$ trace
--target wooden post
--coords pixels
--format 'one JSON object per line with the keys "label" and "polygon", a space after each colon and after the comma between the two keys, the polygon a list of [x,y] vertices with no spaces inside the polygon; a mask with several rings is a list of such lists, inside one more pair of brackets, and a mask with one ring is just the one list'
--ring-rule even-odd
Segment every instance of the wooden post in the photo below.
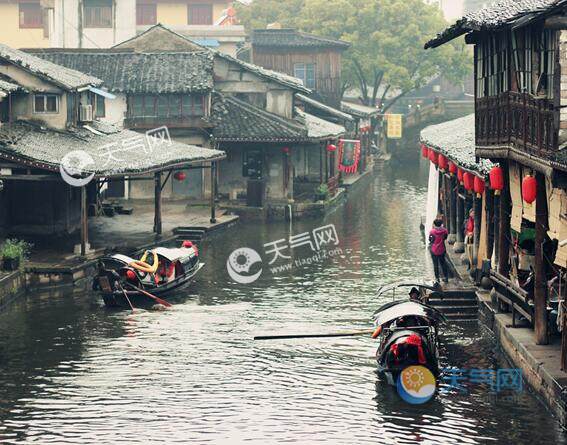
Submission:
{"label": "wooden post", "polygon": [[87,190],[86,186],[82,186],[81,189],[81,231],[81,246],[80,250],[81,252],[81,256],[86,256],[88,243],[88,223],[87,200]]}
{"label": "wooden post", "polygon": [[546,185],[545,176],[541,173],[536,173],[537,188],[536,209],[535,257],[534,303],[535,335],[537,345],[543,345],[548,344],[547,299],[547,284],[546,269],[543,246],[548,228],[548,215]]}
{"label": "wooden post", "polygon": [[473,251],[473,259],[475,263],[473,266],[471,263],[471,269],[476,269],[477,263],[479,246],[480,242],[480,235],[482,219],[482,208],[483,200],[482,196],[478,197],[473,191],[473,198],[474,220]]}
{"label": "wooden post", "polygon": [[457,214],[456,216],[457,208],[457,181],[454,176],[450,176],[449,181],[449,207],[450,225],[449,236],[448,240],[449,244],[454,244],[457,240],[457,234],[458,230],[457,223]]}
{"label": "wooden post", "polygon": [[493,201],[494,191],[486,189],[485,194],[485,202],[484,204],[486,209],[487,233],[487,256],[488,260],[491,260],[494,246],[494,226],[493,222],[494,208],[494,199]]}
{"label": "wooden post", "polygon": [[493,196],[493,227],[494,259],[494,263],[492,266],[493,270],[496,270],[499,260],[500,245],[499,241],[500,237],[500,195],[495,192]]}
{"label": "wooden post", "polygon": [[450,189],[449,178],[446,173],[442,173],[444,190],[444,213],[445,225],[449,233],[451,232],[450,211]]}
{"label": "wooden post", "polygon": [[211,194],[210,198],[211,214],[210,222],[213,224],[217,222],[216,217],[216,192],[217,194],[216,187],[216,169],[217,165],[215,160],[211,164]]}
{"label": "wooden post", "polygon": [[499,246],[499,250],[498,273],[504,277],[509,278],[510,266],[509,260],[510,258],[510,239],[511,205],[509,175],[509,163],[506,161],[500,163],[503,170],[504,188],[500,196],[500,209]]}
{"label": "wooden post", "polygon": [[154,196],[155,200],[154,215],[154,232],[158,235],[162,235],[162,201],[161,196],[162,192],[161,181],[161,172],[156,172],[154,176],[154,181],[155,189]]}
{"label": "wooden post", "polygon": [[465,208],[464,201],[459,194],[460,190],[460,186],[457,179],[455,193],[456,197],[456,241],[454,247],[455,253],[464,253],[464,236],[463,229]]}
{"label": "wooden post", "polygon": [[322,144],[320,144],[319,149],[319,159],[320,169],[319,174],[320,184],[323,184],[323,153],[327,151],[324,149]]}

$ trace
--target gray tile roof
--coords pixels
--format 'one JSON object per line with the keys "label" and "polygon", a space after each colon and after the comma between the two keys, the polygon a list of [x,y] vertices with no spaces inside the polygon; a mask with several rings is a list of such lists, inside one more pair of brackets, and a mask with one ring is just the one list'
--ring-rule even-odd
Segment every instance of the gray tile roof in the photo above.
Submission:
{"label": "gray tile roof", "polygon": [[0,98],[12,92],[17,91],[23,89],[21,86],[12,81],[7,79],[0,76]]}
{"label": "gray tile roof", "polygon": [[350,47],[349,43],[344,41],[300,32],[294,29],[260,29],[252,31],[251,39],[252,45],[258,47],[273,47],[296,48],[329,48],[346,49]]}
{"label": "gray tile roof", "polygon": [[283,118],[268,112],[235,98],[216,95],[213,103],[211,121],[215,126],[212,131],[214,139],[218,141],[249,142],[299,142],[308,140],[307,130],[305,126],[293,120]]}
{"label": "gray tile roof", "polygon": [[511,23],[527,15],[537,15],[550,10],[555,7],[567,3],[565,0],[500,0],[486,7],[466,15],[462,18],[439,34],[433,39],[426,43],[425,48],[436,47],[459,36],[474,30],[497,28]]}
{"label": "gray tile roof", "polygon": [[375,108],[359,104],[348,102],[343,101],[341,104],[341,110],[346,113],[350,114],[356,117],[362,117],[366,118],[374,116],[379,114],[379,110]]}
{"label": "gray tile roof", "polygon": [[305,93],[309,93],[312,91],[305,87],[300,79],[281,73],[264,68],[235,58],[222,52],[206,47],[175,31],[168,27],[158,23],[136,36],[118,44],[113,48],[117,49],[130,47],[136,40],[155,32],[164,31],[171,34],[171,39],[178,39],[182,42],[187,42],[187,52],[195,51],[195,48],[199,48],[203,51],[208,52],[221,59],[240,66],[244,69],[256,74],[261,77]]}
{"label": "gray tile roof", "polygon": [[0,44],[0,58],[20,67],[29,72],[54,83],[64,89],[69,90],[74,90],[86,86],[98,86],[102,84],[101,80],[88,74],[64,67],[22,51],[14,49],[3,44]]}
{"label": "gray tile roof", "polygon": [[352,121],[354,120],[352,116],[322,103],[316,100],[299,93],[295,95],[298,100],[312,107],[320,110],[336,117],[348,121]]}
{"label": "gray tile roof", "polygon": [[0,157],[9,160],[47,170],[58,171],[63,158],[69,153],[80,150],[90,155],[94,163],[88,166],[84,170],[97,176],[110,176],[133,175],[207,161],[225,158],[224,152],[185,144],[173,141],[167,146],[150,146],[144,134],[117,128],[108,124],[92,123],[93,132],[83,128],[74,128],[64,132],[42,128],[32,124],[20,121],[12,124],[5,124],[0,127]]}
{"label": "gray tile roof", "polygon": [[336,138],[346,133],[346,129],[342,126],[325,120],[296,108],[297,120],[303,122],[307,129],[307,134],[310,139],[315,140],[320,140],[330,138]]}
{"label": "gray tile roof", "polygon": [[421,131],[421,142],[428,146],[433,148],[442,153],[457,164],[461,168],[486,175],[494,165],[491,161],[482,158],[480,162],[476,162],[475,151],[475,115],[472,114],[467,116],[440,124],[427,127]]}
{"label": "gray tile roof", "polygon": [[[91,74],[102,79],[106,88],[110,91],[118,93],[155,93],[153,94],[203,92],[211,90],[213,86],[213,57],[209,52],[205,51],[174,53],[141,53],[107,50],[86,51],[82,50],[48,50],[36,52],[39,57],[64,66]],[[35,52],[39,50],[27,50]]]}

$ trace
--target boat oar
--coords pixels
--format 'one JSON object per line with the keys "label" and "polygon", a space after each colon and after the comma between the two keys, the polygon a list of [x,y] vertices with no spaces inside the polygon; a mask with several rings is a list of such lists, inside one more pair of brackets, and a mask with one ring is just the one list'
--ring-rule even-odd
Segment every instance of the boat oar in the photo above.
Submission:
{"label": "boat oar", "polygon": [[255,336],[253,340],[266,340],[289,339],[318,338],[345,337],[357,336],[366,335],[374,333],[375,329],[371,329],[367,330],[345,331],[332,333],[314,334],[295,334],[275,335]]}
{"label": "boat oar", "polygon": [[134,312],[134,308],[127,294],[127,293],[122,286],[118,283],[119,287],[128,303],[132,311],[133,312]]}
{"label": "boat oar", "polygon": [[125,282],[126,285],[130,287],[148,297],[153,299],[158,303],[164,306],[168,307],[172,307],[172,305],[168,302],[160,298],[155,296],[148,292],[128,282]]}

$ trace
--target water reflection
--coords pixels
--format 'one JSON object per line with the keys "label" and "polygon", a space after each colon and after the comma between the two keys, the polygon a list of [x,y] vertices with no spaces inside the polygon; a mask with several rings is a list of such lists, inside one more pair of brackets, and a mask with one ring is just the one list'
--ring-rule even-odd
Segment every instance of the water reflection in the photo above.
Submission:
{"label": "water reflection", "polygon": [[[225,270],[226,257],[236,248],[246,246],[261,251],[263,244],[290,235],[287,224],[241,225],[234,231],[218,235],[202,247],[206,267],[198,282],[188,292],[175,296],[175,309],[165,312],[115,312],[104,309],[97,297],[78,292],[58,295],[32,294],[0,315],[0,443],[8,443],[240,443],[450,443],[562,443],[564,439],[556,423],[537,401],[528,396],[513,404],[487,399],[487,388],[473,387],[468,396],[441,395],[425,406],[412,406],[401,401],[393,390],[378,381],[374,356],[375,346],[370,338],[340,338],[302,341],[296,340],[255,343],[250,338],[259,333],[314,332],[367,327],[371,313],[382,303],[375,298],[376,287],[392,280],[425,277],[431,273],[418,228],[425,197],[425,171],[392,166],[379,171],[358,195],[325,219],[298,222],[293,228],[294,235],[326,224],[335,223],[343,251],[343,255],[276,275],[267,272],[256,282],[248,286],[233,284]],[[497,367],[498,359],[491,340],[477,325],[449,326],[444,335],[442,363],[463,368]]]}

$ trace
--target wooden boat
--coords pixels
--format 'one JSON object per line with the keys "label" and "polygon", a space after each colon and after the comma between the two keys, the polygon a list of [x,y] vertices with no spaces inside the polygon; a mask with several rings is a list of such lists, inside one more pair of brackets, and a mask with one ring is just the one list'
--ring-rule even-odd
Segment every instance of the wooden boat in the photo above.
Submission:
{"label": "wooden boat", "polygon": [[158,297],[162,297],[189,284],[204,265],[200,262],[198,248],[191,241],[184,241],[181,247],[177,248],[158,247],[145,252],[141,259],[137,260],[122,254],[116,254],[100,259],[98,267],[98,271],[93,283],[93,289],[101,292],[105,304],[110,307],[131,308],[130,304],[135,307],[152,306],[156,304],[155,300],[143,292],[144,291]]}
{"label": "wooden boat", "polygon": [[398,283],[382,289],[382,291],[393,291],[410,287],[413,295],[404,299],[390,302],[380,307],[373,315],[375,330],[373,337],[379,339],[379,345],[376,355],[378,363],[378,371],[385,377],[388,384],[395,386],[401,372],[407,367],[420,365],[428,368],[435,377],[439,376],[438,329],[439,324],[445,320],[444,315],[436,309],[420,301],[418,294],[423,298],[427,289],[435,291],[435,287],[422,284],[408,283]]}

